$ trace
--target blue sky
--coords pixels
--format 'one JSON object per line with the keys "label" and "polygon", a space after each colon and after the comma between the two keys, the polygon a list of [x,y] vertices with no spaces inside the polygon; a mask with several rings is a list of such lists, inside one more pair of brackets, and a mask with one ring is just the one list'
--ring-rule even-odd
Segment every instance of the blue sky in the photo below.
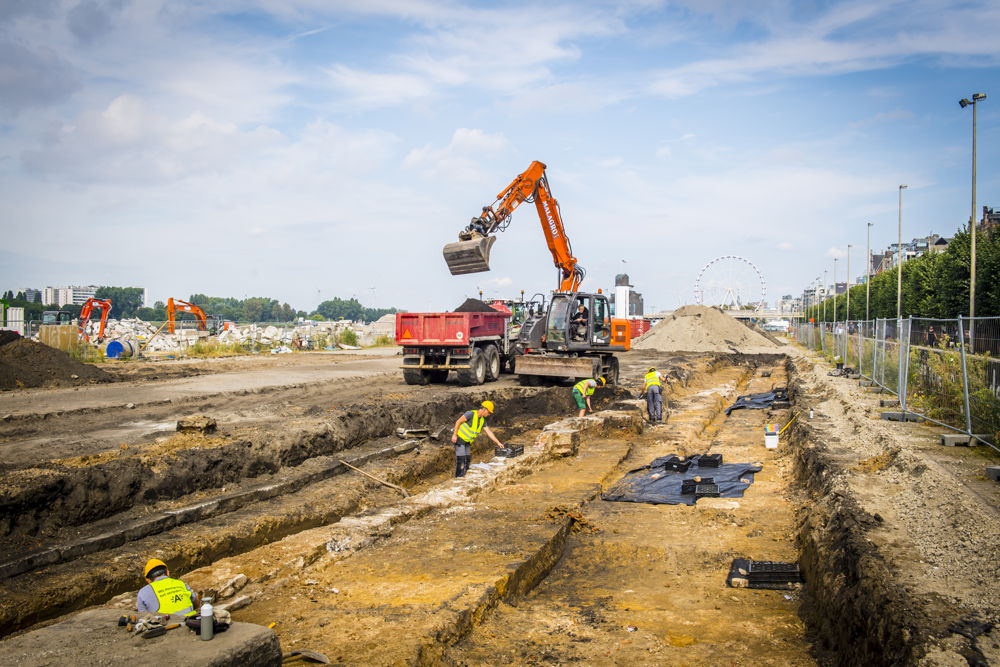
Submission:
{"label": "blue sky", "polygon": [[697,271],[716,256],[737,255],[752,261],[765,277],[769,299],[801,291],[853,243],[853,273],[861,273],[867,221],[874,222],[873,249],[896,240],[898,184],[904,183],[904,237],[953,232],[970,214],[971,112],[956,103],[978,91],[991,96],[979,105],[979,205],[1000,206],[1000,6],[995,2],[785,2],[657,1],[520,3],[298,0],[7,0],[0,4],[0,284],[4,289],[82,284],[145,285],[152,301],[203,293],[220,296],[272,296],[305,311],[334,296],[414,310],[450,309],[479,290],[498,297],[552,290],[557,280],[533,207],[522,207],[494,247],[491,273],[451,277],[440,249],[532,159],[544,162],[576,253],[588,273],[584,289],[608,288],[623,269],[654,310],[691,302]]}

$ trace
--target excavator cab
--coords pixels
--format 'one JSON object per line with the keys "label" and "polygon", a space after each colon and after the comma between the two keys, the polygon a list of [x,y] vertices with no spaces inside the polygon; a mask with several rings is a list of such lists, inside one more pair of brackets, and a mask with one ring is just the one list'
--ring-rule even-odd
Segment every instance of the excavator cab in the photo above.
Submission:
{"label": "excavator cab", "polygon": [[443,251],[444,258],[452,275],[490,271],[489,261],[491,248],[496,240],[496,236],[487,236],[473,231],[463,230],[459,241],[450,243],[445,245]]}

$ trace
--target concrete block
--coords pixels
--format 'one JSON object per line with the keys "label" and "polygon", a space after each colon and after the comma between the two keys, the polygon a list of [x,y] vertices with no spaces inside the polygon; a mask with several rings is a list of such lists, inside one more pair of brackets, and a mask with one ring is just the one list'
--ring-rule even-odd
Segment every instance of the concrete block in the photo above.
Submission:
{"label": "concrete block", "polygon": [[880,399],[879,403],[880,407],[899,407],[899,399]]}
{"label": "concrete block", "polygon": [[986,466],[986,472],[987,478],[995,481],[1000,482],[1000,466]]}
{"label": "concrete block", "polygon": [[168,632],[163,636],[147,640],[137,639],[124,629],[116,626],[122,610],[104,607],[86,611],[49,626],[0,642],[0,650],[4,663],[26,667],[39,667],[53,665],[100,665],[130,667],[145,664],[176,664],[218,667],[233,665],[277,666],[282,664],[282,652],[276,634],[268,628],[248,623],[233,623],[227,631],[216,635],[211,641],[201,641],[196,634],[182,627]]}
{"label": "concrete block", "polygon": [[970,437],[963,434],[941,434],[941,446],[968,446],[970,443]]}
{"label": "concrete block", "polygon": [[888,411],[890,412],[884,412],[880,414],[881,419],[890,421],[909,422],[920,422],[924,421],[923,418],[911,412]]}

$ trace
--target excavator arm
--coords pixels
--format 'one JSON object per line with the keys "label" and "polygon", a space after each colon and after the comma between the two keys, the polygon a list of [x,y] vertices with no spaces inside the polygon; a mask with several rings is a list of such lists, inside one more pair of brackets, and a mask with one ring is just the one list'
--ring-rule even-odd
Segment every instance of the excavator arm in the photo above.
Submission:
{"label": "excavator arm", "polygon": [[79,334],[84,340],[89,342],[89,337],[86,332],[87,325],[95,308],[99,308],[102,312],[99,326],[96,338],[99,341],[103,339],[108,319],[112,305],[112,300],[108,299],[97,299],[92,297],[87,299],[82,308],[79,317]]}
{"label": "excavator arm", "polygon": [[207,323],[208,317],[204,311],[196,305],[179,299],[168,298],[166,310],[167,310],[167,325],[169,333],[175,333],[176,311],[192,313],[197,321],[199,330],[208,331]]}
{"label": "excavator arm", "polygon": [[505,189],[498,194],[494,203],[484,207],[480,216],[472,219],[469,225],[459,233],[459,241],[445,245],[443,254],[450,271],[454,275],[488,271],[490,250],[496,239],[495,234],[504,230],[509,226],[513,212],[524,202],[531,202],[535,204],[544,235],[555,265],[559,271],[559,292],[576,292],[585,274],[572,252],[572,247],[566,235],[558,203],[551,193],[545,171],[547,165],[534,160],[527,169],[516,177]]}

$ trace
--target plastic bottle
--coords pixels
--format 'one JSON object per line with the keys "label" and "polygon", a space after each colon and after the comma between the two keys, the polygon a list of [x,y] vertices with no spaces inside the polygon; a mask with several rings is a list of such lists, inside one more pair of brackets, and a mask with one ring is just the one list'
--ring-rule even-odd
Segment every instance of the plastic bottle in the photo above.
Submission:
{"label": "plastic bottle", "polygon": [[200,610],[200,638],[206,641],[212,639],[214,634],[213,615],[213,607],[211,603],[212,598],[206,598]]}

